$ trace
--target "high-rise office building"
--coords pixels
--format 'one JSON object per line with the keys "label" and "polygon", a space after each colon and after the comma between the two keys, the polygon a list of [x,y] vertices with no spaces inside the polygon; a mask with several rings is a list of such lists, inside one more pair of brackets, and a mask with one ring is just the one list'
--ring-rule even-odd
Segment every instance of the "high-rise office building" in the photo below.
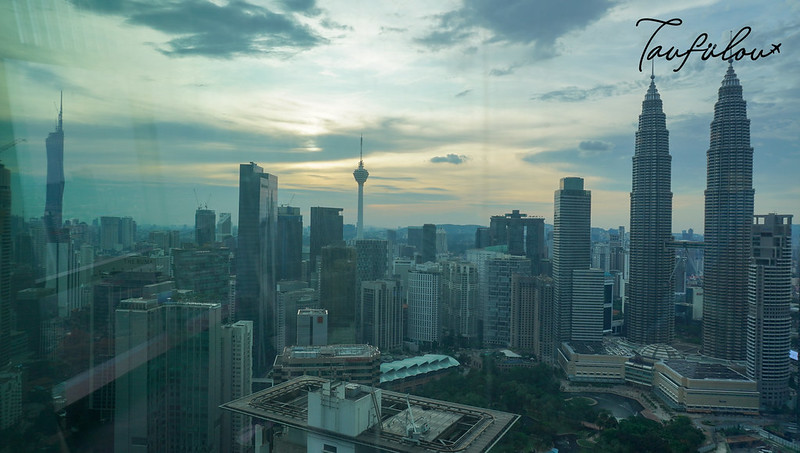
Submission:
{"label": "high-rise office building", "polygon": [[531,275],[538,275],[542,272],[541,261],[547,257],[544,234],[544,219],[539,217],[530,217],[518,210],[511,210],[513,212],[490,217],[489,238],[490,245],[507,245],[509,255],[525,256],[531,260]]}
{"label": "high-rise office building", "polygon": [[278,227],[277,254],[276,258],[277,262],[276,267],[278,275],[278,281],[285,280],[299,280],[303,279],[302,270],[302,251],[303,221],[299,207],[281,206],[278,209]]}
{"label": "high-rise office building", "polygon": [[413,341],[429,346],[439,341],[441,328],[440,323],[440,302],[441,298],[440,277],[440,269],[438,265],[432,263],[427,265],[420,265],[415,269],[410,271],[408,275],[408,294],[407,298],[408,308],[408,337]]}
{"label": "high-rise office building", "polygon": [[442,228],[438,228],[436,231],[436,247],[435,245],[437,255],[443,254],[447,254],[448,251],[447,234],[446,230]]}
{"label": "high-rise office building", "polygon": [[436,262],[436,224],[424,224],[422,228],[422,244],[421,255],[422,263],[431,262]]}
{"label": "high-rise office building", "polygon": [[134,452],[215,451],[220,448],[220,410],[222,386],[220,304],[178,303],[160,304],[154,299],[140,299],[123,300],[115,314],[115,359],[116,389],[114,427],[114,452]]}
{"label": "high-rise office building", "polygon": [[277,176],[265,173],[261,167],[252,162],[240,165],[238,244],[236,259],[236,320],[250,320],[254,322],[253,330],[254,346],[254,372],[257,377],[266,370],[271,362],[274,352],[275,296],[276,286],[275,255],[277,231],[277,203],[278,181]]}
{"label": "high-rise office building", "polygon": [[672,241],[671,157],[669,153],[669,137],[660,97],[651,74],[651,82],[644,99],[636,133],[630,211],[630,276],[628,284],[628,297],[625,309],[625,324],[628,339],[632,342],[646,344],[671,342],[674,337],[674,309],[673,292],[670,283],[671,272],[674,266],[674,254],[667,244]]}
{"label": "high-rise office building", "polygon": [[487,282],[487,297],[484,302],[483,346],[490,348],[507,348],[510,342],[511,320],[511,300],[512,278],[514,274],[530,275],[530,260],[522,256],[506,255],[502,257],[488,259],[487,264],[488,277]]}
{"label": "high-rise office building", "polygon": [[447,261],[442,263],[442,280],[443,326],[445,334],[461,340],[469,344],[479,338],[478,325],[479,315],[478,310],[479,304],[478,269],[476,264],[464,261]]}
{"label": "high-rise office building", "polygon": [[322,248],[320,258],[319,299],[321,308],[327,309],[329,314],[329,340],[331,344],[352,344],[356,342],[357,316],[356,262],[356,250],[341,243],[337,245],[328,245]]}
{"label": "high-rise office building", "polygon": [[510,327],[510,335],[509,346],[517,350],[534,351],[536,307],[536,277],[522,274],[513,274],[511,281],[511,304]]}
{"label": "high-rise office building", "polygon": [[376,239],[361,239],[355,241],[355,245],[357,261],[357,281],[377,280],[384,278],[387,272],[387,241]]}
{"label": "high-rise office building", "polygon": [[11,317],[12,313],[11,288],[12,262],[11,199],[11,173],[4,165],[0,164],[0,364],[6,364],[10,355],[9,340],[11,334],[12,324]]}
{"label": "high-rise office building", "polygon": [[[307,282],[303,281],[280,281],[277,285],[276,312],[276,351],[280,352],[284,347],[294,345],[297,339],[297,313],[299,309],[314,308],[318,307],[317,289],[309,288]],[[327,320],[325,326],[327,330]]]}
{"label": "high-rise office building", "polygon": [[[253,325],[252,321],[240,321],[222,326],[221,331],[222,348],[221,353],[222,384],[221,389],[221,401],[226,402],[243,397],[252,393],[252,373]],[[235,453],[247,452],[252,444],[250,424],[250,418],[243,415],[223,411],[221,419],[221,451]]]}
{"label": "high-rise office building", "polygon": [[[130,217],[120,217],[104,216],[99,220],[101,221],[100,240],[100,249],[104,252],[119,252],[125,250],[129,250],[135,242],[136,230],[136,222]],[[172,245],[177,248],[180,245]]]}
{"label": "high-rise office building", "polygon": [[565,177],[560,180],[560,189],[555,191],[552,271],[554,288],[554,311],[553,332],[554,349],[558,350],[561,342],[572,340],[573,271],[589,269],[591,261],[591,192],[584,189],[584,179],[577,177]]}
{"label": "high-rise office building", "polygon": [[392,280],[378,280],[376,281],[363,281],[361,285],[361,327],[362,337],[361,342],[373,345],[382,351],[394,350],[402,348],[403,332],[402,319],[403,291],[399,282]]}
{"label": "high-rise office building", "polygon": [[216,215],[215,211],[209,209],[197,208],[195,215],[195,242],[200,247],[206,247],[213,244],[216,240]]}
{"label": "high-rise office building", "polygon": [[296,323],[296,339],[292,344],[298,346],[324,346],[328,344],[328,311],[324,309],[312,308],[301,308],[295,311]]}
{"label": "high-rise office building", "polygon": [[791,281],[791,225],[792,215],[755,215],[752,227],[752,257],[749,267],[748,305],[746,345],[747,376],[757,382],[762,407],[782,407],[789,399],[791,325],[790,304],[792,296]]}
{"label": "high-rise office building", "polygon": [[231,213],[223,213],[225,212],[219,214],[216,226],[216,240],[219,242],[223,242],[232,235],[232,224]]}
{"label": "high-rise office building", "polygon": [[601,341],[604,329],[604,319],[605,285],[604,272],[599,269],[574,269],[572,283],[572,312],[571,341]]}
{"label": "high-rise office building", "polygon": [[535,276],[534,311],[533,350],[537,357],[542,361],[549,364],[553,364],[555,356],[553,336],[553,330],[554,288],[552,278],[544,275]]}
{"label": "high-rise office building", "polygon": [[704,267],[704,296],[702,338],[702,352],[710,356],[733,360],[743,360],[746,356],[746,340],[747,300],[748,266],[752,250],[751,236],[754,202],[754,191],[752,183],[753,165],[753,149],[750,145],[750,122],[746,114],[746,103],[742,96],[742,88],[732,66],[732,58],[720,88],[710,132],[710,146],[707,152],[707,186],[705,194]]}
{"label": "high-rise office building", "polygon": [[343,240],[343,218],[341,214],[343,208],[319,207],[310,207],[310,214],[311,219],[310,230],[310,251],[311,271],[316,273],[318,258],[323,247]]}
{"label": "high-rise office building", "polygon": [[60,237],[63,224],[62,215],[62,207],[65,182],[63,165],[64,153],[63,108],[63,94],[60,106],[55,131],[49,134],[46,140],[47,162],[47,175],[44,223],[47,243],[63,242]]}
{"label": "high-rise office building", "polygon": [[197,295],[202,297],[220,301],[223,307],[223,321],[230,318],[230,308],[228,301],[230,294],[229,280],[230,272],[230,251],[226,248],[213,248],[204,250],[188,249],[172,249],[172,274],[174,278],[176,289],[192,290]]}
{"label": "high-rise office building", "polygon": [[363,239],[363,229],[364,223],[363,210],[363,192],[364,184],[368,178],[369,172],[364,168],[363,161],[363,135],[361,141],[360,159],[358,168],[354,170],[353,175],[358,185],[358,205],[357,230],[356,239]]}

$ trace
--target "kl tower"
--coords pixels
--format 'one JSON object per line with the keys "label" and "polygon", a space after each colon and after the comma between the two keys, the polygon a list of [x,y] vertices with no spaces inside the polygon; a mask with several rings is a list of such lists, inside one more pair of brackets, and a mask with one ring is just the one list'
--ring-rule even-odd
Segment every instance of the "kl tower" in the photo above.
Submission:
{"label": "kl tower", "polygon": [[362,134],[360,145],[360,159],[358,168],[354,170],[353,174],[355,179],[358,184],[358,208],[357,231],[356,239],[363,239],[363,192],[364,184],[368,178],[369,172],[364,168],[363,161],[363,136]]}

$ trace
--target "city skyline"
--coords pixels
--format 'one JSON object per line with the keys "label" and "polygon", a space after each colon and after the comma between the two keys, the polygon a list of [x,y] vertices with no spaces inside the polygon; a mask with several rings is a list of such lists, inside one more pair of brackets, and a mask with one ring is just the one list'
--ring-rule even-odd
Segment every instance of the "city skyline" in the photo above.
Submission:
{"label": "city skyline", "polygon": [[[781,42],[784,53],[755,61],[735,62],[737,73],[748,82],[745,97],[751,108],[755,162],[756,212],[798,212],[798,187],[783,187],[800,163],[797,147],[797,84],[789,77],[798,62],[789,51],[797,41],[798,8],[787,3],[779,11],[763,11],[752,1],[644,6],[636,2],[588,2],[574,14],[548,3],[512,3],[493,12],[483,1],[464,1],[402,9],[381,3],[344,11],[344,5],[311,2],[306,10],[276,3],[199,3],[192,9],[173,4],[160,8],[95,10],[87,3],[55,1],[51,10],[24,9],[17,1],[3,6],[3,75],[8,84],[1,139],[28,138],[2,156],[22,185],[15,193],[14,212],[27,218],[40,215],[44,206],[45,151],[40,137],[53,130],[53,103],[64,88],[65,173],[64,218],[90,219],[102,215],[132,216],[143,224],[191,224],[196,189],[214,211],[236,213],[237,164],[252,161],[281,178],[280,202],[302,207],[304,217],[311,206],[342,206],[346,224],[356,224],[357,199],[352,188],[352,169],[358,162],[358,135],[369,136],[370,190],[366,199],[367,227],[441,223],[484,224],[491,215],[518,207],[552,224],[551,192],[562,176],[582,176],[594,192],[594,227],[627,225],[633,133],[640,97],[648,82],[636,66],[655,25],[634,25],[640,17],[683,18],[683,25],[660,31],[653,44],[685,48],[702,31],[723,45],[730,31],[749,25],[754,31],[742,45],[750,50]],[[671,100],[666,108],[673,147],[674,230],[703,230],[702,179],[715,91],[726,63],[694,55],[678,73],[679,60],[655,60],[660,92]],[[235,39],[211,46],[222,26],[208,18],[216,14],[220,21],[239,23],[250,13],[255,23],[244,22]],[[199,31],[191,19],[211,20],[208,32]],[[190,23],[180,30],[173,19],[182,12]],[[124,194],[129,203],[115,202]]]}

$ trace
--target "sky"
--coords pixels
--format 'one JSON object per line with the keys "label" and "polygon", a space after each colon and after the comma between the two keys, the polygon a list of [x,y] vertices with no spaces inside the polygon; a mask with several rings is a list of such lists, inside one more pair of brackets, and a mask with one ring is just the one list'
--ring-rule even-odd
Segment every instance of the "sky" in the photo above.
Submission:
{"label": "sky", "polygon": [[[365,187],[365,222],[368,227],[394,227],[427,223],[488,224],[489,216],[517,210],[553,221],[553,194],[563,176],[581,176],[592,193],[592,225],[607,228],[628,224],[634,134],[652,69],[646,58],[639,72],[641,53],[655,32],[650,47],[688,49],[701,32],[722,49],[743,26],[752,31],[736,48],[768,51],[780,43],[780,54],[734,62],[747,104],[754,155],[755,211],[800,215],[800,53],[800,1],[755,2],[747,0],[667,2],[574,0],[503,1],[479,0],[426,1],[218,0],[8,0],[0,3],[0,147],[16,138],[25,140],[0,155],[14,175],[14,212],[27,218],[43,215],[46,170],[45,137],[54,129],[59,93],[63,91],[65,193],[64,217],[90,222],[101,215],[132,216],[139,224],[192,225],[198,205],[238,216],[238,165],[252,161],[279,178],[279,203],[300,207],[307,220],[310,206],[343,207],[345,223],[356,223],[357,187],[352,175],[359,161],[359,140],[363,134],[363,158],[370,175]],[[693,54],[679,71],[680,60],[653,59],[655,79],[666,112],[672,158],[673,230],[703,230],[705,160],[714,105],[728,62]],[[641,18],[681,19],[681,25],[662,27]]]}

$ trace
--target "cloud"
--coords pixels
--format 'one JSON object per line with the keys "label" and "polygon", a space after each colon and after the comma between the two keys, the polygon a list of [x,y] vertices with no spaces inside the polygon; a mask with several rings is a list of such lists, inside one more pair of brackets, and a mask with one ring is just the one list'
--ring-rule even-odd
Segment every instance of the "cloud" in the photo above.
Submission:
{"label": "cloud", "polygon": [[445,156],[437,156],[430,159],[430,162],[435,163],[449,163],[458,165],[463,163],[467,160],[467,156],[464,155],[448,154]]}
{"label": "cloud", "polygon": [[[159,4],[140,2],[124,3],[120,1],[107,2],[96,0],[73,0],[76,6],[99,13],[126,16],[128,23],[149,27],[175,37],[169,40],[158,50],[167,56],[201,56],[225,59],[240,55],[291,55],[329,42],[289,14],[281,14],[243,0],[234,0],[224,5],[218,5],[206,0],[192,0]],[[283,5],[291,11],[314,15],[320,14],[313,1],[299,0],[286,0]]]}
{"label": "cloud", "polygon": [[538,1],[514,0],[499,2],[492,0],[465,0],[461,8],[437,16],[438,22],[434,30],[416,40],[420,44],[434,50],[455,45],[471,37],[479,35],[478,29],[488,31],[491,35],[486,42],[514,43],[528,45],[533,44],[540,55],[555,55],[555,43],[558,38],[573,30],[580,29],[603,16],[613,4],[607,0],[579,0],[571,2],[569,8],[564,8],[563,3],[557,0],[542,0]]}
{"label": "cloud", "polygon": [[301,13],[313,16],[318,15],[321,11],[316,5],[316,0],[282,0],[281,2],[284,7],[287,11]]}
{"label": "cloud", "polygon": [[572,86],[539,94],[535,94],[530,97],[531,100],[566,102],[579,102],[589,100],[594,100],[628,93],[637,86],[635,83],[623,82],[623,83],[608,85],[599,85],[586,89]]}
{"label": "cloud", "polygon": [[402,33],[407,31],[408,29],[406,28],[381,26],[379,34],[392,33]]}
{"label": "cloud", "polygon": [[472,89],[467,89],[456,94],[457,95],[453,96],[457,98],[464,97],[473,91]]}
{"label": "cloud", "polygon": [[513,64],[503,69],[495,68],[489,71],[489,76],[499,77],[508,75],[513,74],[519,65]]}
{"label": "cloud", "polygon": [[606,151],[611,149],[614,147],[613,143],[606,142],[597,140],[589,140],[580,142],[579,147],[580,150],[593,151]]}

